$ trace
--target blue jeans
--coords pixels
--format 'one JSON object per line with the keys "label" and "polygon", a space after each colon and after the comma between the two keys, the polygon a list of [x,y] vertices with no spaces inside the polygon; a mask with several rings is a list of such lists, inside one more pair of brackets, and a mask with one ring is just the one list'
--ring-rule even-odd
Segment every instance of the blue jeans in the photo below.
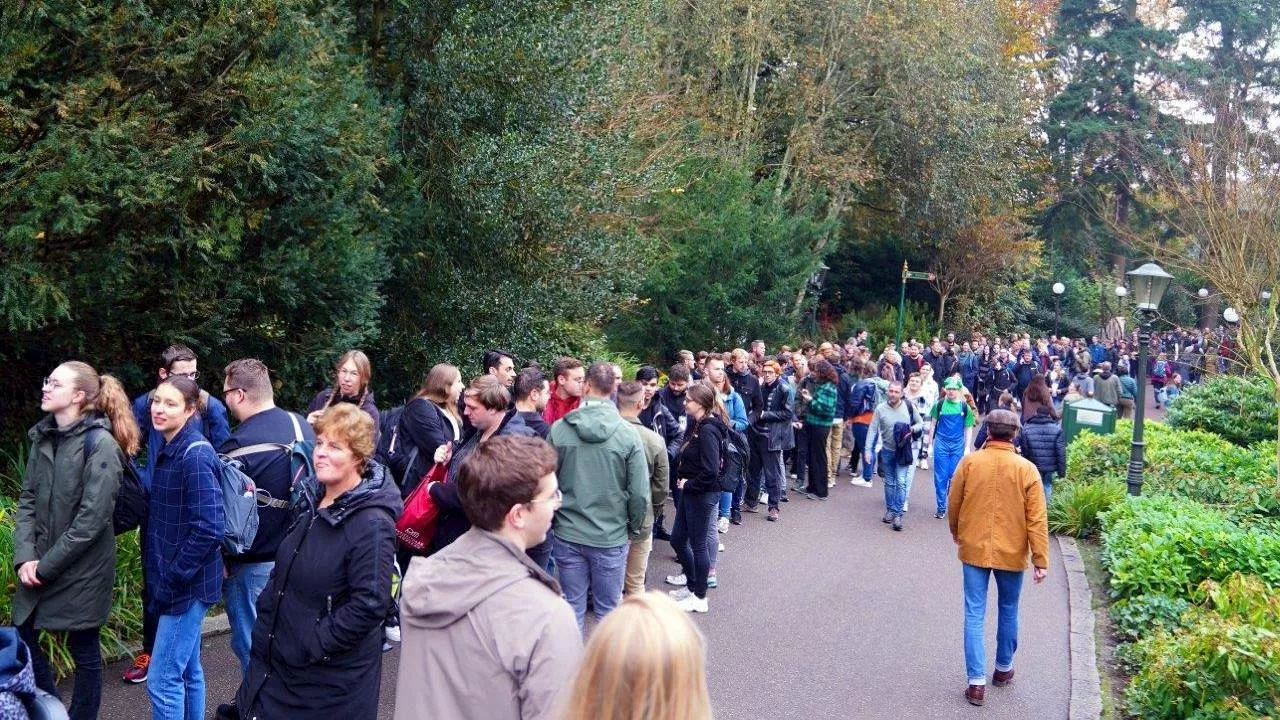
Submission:
{"label": "blue jeans", "polygon": [[242,665],[242,676],[247,676],[250,658],[252,631],[257,617],[256,602],[267,582],[274,567],[274,562],[229,564],[229,573],[223,584],[223,597],[230,629],[232,649]]}
{"label": "blue jeans", "polygon": [[948,509],[948,497],[952,479],[959,463],[964,458],[963,445],[959,451],[949,452],[945,450],[939,450],[935,444],[933,461],[936,508],[937,513],[946,513]]}
{"label": "blue jeans", "polygon": [[963,564],[964,603],[965,607],[964,636],[966,671],[969,684],[986,684],[985,660],[986,656],[984,626],[990,575],[994,573],[998,596],[998,623],[996,641],[995,669],[1005,672],[1013,668],[1014,656],[1017,646],[1019,600],[1023,577],[1023,572],[989,569]]}
{"label": "blue jeans", "polygon": [[896,464],[895,451],[881,449],[879,453],[878,460],[884,475],[884,490],[886,510],[898,514],[904,513],[903,507],[907,499],[910,477],[914,470],[914,465],[910,464],[900,467]]}
{"label": "blue jeans", "polygon": [[153,720],[203,720],[205,708],[205,683],[200,659],[201,623],[211,606],[194,600],[189,608],[183,615],[162,615],[158,618],[156,639],[148,674],[147,690],[151,699]]}
{"label": "blue jeans", "polygon": [[718,517],[723,518],[729,518],[735,494],[734,492],[721,492],[719,502],[719,513]]}
{"label": "blue jeans", "polygon": [[687,587],[695,596],[702,598],[706,596],[709,570],[713,564],[712,555],[719,539],[715,538],[715,520],[717,516],[718,492],[682,493],[671,535],[671,543],[687,580]]}
{"label": "blue jeans", "polygon": [[539,544],[529,548],[526,553],[535,563],[550,575],[554,576],[554,571],[555,565],[552,557],[552,553],[554,544],[549,533],[547,540]]}
{"label": "blue jeans", "polygon": [[598,548],[579,544],[556,538],[553,545],[552,554],[566,599],[573,608],[580,630],[583,628],[587,602],[587,594],[590,589],[596,617],[600,620],[618,605],[623,591],[628,550],[628,544],[605,548]]}
{"label": "blue jeans", "polygon": [[1055,473],[1051,471],[1049,472],[1042,472],[1041,475],[1042,485],[1044,490],[1046,510],[1050,504],[1054,478],[1055,478]]}

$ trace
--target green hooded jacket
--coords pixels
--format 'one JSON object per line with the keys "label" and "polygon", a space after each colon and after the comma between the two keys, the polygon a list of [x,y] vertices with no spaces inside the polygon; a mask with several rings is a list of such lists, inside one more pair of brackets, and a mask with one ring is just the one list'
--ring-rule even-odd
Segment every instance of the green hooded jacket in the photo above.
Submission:
{"label": "green hooded jacket", "polygon": [[558,453],[557,477],[563,497],[562,506],[555,516],[553,531],[557,539],[596,548],[622,547],[631,538],[641,538],[651,498],[647,455],[639,435],[608,400],[587,396],[579,407],[554,424],[548,438]]}
{"label": "green hooded jacket", "polygon": [[104,626],[110,612],[115,572],[116,546],[111,522],[122,473],[122,454],[107,419],[95,411],[64,428],[57,427],[52,416],[46,416],[27,433],[32,446],[17,509],[13,561],[15,569],[28,561],[38,560],[37,573],[43,584],[33,589],[18,582],[12,608],[14,625],[21,625],[34,613],[36,628],[51,630],[78,630]]}

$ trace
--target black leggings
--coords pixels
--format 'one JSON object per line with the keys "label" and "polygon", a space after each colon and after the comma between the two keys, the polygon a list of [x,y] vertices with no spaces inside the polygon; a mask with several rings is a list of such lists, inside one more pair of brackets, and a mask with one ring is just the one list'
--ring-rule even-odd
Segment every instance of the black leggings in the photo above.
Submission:
{"label": "black leggings", "polygon": [[700,599],[706,596],[711,554],[708,544],[711,528],[719,511],[720,491],[699,493],[682,492],[671,534],[671,542],[687,580],[687,588]]}
{"label": "black leggings", "polygon": [[[97,720],[101,702],[103,667],[100,646],[100,628],[66,631],[69,649],[75,665],[75,672],[72,699],[69,709],[69,720]],[[20,637],[30,650],[36,686],[60,699],[50,663],[38,643],[37,632],[34,626],[35,618],[34,614],[18,628]]]}
{"label": "black leggings", "polygon": [[811,424],[806,422],[804,427],[808,452],[808,479],[807,492],[825,498],[828,494],[828,468],[827,447],[829,435],[832,431],[831,427]]}

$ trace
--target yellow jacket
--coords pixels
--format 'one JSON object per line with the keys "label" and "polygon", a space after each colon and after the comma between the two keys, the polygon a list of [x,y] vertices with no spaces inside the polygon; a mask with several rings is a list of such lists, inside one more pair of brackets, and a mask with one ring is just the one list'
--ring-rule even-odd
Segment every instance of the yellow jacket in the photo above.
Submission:
{"label": "yellow jacket", "polygon": [[959,546],[958,555],[962,562],[973,566],[1013,571],[1025,571],[1029,551],[1034,567],[1047,569],[1049,564],[1047,522],[1044,492],[1039,472],[1034,464],[1015,453],[1010,442],[989,440],[982,449],[963,458],[955,472],[949,494],[948,520],[952,536]]}

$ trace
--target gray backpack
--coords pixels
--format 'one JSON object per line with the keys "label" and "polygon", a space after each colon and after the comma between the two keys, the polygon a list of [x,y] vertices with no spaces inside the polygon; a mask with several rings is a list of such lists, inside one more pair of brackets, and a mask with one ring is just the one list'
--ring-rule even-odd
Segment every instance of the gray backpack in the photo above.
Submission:
{"label": "gray backpack", "polygon": [[[225,523],[222,546],[225,553],[232,556],[245,554],[253,544],[259,525],[257,488],[253,480],[242,471],[243,465],[237,460],[219,454],[218,482],[222,492]],[[213,446],[207,441],[201,440],[191,444],[186,451],[199,445]]]}

